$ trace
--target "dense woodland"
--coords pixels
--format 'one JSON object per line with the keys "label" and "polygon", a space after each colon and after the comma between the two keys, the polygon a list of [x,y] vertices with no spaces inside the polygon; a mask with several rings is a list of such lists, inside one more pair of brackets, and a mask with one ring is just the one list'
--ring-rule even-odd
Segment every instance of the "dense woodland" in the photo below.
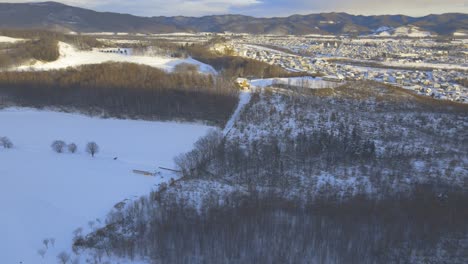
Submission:
{"label": "dense woodland", "polygon": [[466,126],[468,119],[466,106],[422,98],[393,87],[375,83],[363,82],[321,91],[271,88],[255,93],[228,136],[214,130],[195,144],[195,149],[175,159],[182,173],[182,179],[160,187],[148,196],[122,206],[117,206],[108,216],[105,227],[90,234],[76,236],[74,248],[78,252],[91,248],[96,259],[108,255],[146,259],[154,263],[465,263],[468,259],[468,214],[467,131]]}
{"label": "dense woodland", "polygon": [[66,111],[77,110],[86,114],[147,119],[170,120],[198,120],[222,126],[227,121],[238,101],[237,90],[232,83],[210,75],[200,74],[192,68],[184,65],[178,67],[174,73],[170,73],[147,66],[131,64],[107,63],[109,64],[91,65],[74,68],[44,72],[0,72],[0,104],[42,108],[47,107],[55,107]]}
{"label": "dense woodland", "polygon": [[412,195],[394,200],[374,201],[361,197],[338,203],[316,203],[300,208],[296,204],[285,201],[273,193],[260,197],[254,192],[236,192],[221,195],[214,190],[205,195],[198,210],[186,202],[190,195],[179,197],[185,193],[190,193],[186,186],[175,185],[161,197],[155,193],[122,211],[115,210],[108,219],[112,223],[86,237],[79,235],[75,238],[74,250],[78,253],[84,248],[90,247],[95,250],[95,259],[111,254],[132,259],[144,257],[153,263],[340,263],[465,263],[468,247],[467,238],[468,227],[464,220],[468,215],[466,195],[452,194],[449,199],[442,201],[427,187],[418,187]]}

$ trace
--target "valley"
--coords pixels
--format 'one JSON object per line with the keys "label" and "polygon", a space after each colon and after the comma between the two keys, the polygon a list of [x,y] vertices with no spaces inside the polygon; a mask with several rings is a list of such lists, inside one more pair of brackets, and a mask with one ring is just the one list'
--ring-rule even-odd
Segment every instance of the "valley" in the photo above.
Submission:
{"label": "valley", "polygon": [[[278,263],[283,264],[468,263],[468,23],[466,12],[418,16],[389,14],[386,10],[361,14],[343,13],[354,2],[363,10],[376,5],[363,0],[320,2],[288,1],[287,6],[279,1],[192,1],[122,3],[114,0],[77,3],[78,7],[56,2],[0,3],[0,264],[131,264]],[[175,11],[204,14],[196,17],[183,15],[165,16]],[[146,13],[157,11],[153,16],[138,16],[135,10]],[[306,14],[311,5],[323,12]],[[409,2],[400,10],[411,10],[415,5]],[[440,10],[450,10],[447,3],[439,3]],[[336,13],[329,5],[342,2]]]}

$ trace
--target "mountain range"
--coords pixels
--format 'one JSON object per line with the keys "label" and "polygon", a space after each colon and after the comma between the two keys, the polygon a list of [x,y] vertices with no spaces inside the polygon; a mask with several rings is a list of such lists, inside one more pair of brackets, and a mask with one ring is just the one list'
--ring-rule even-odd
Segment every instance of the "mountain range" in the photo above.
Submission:
{"label": "mountain range", "polygon": [[395,28],[406,26],[415,27],[422,31],[426,31],[439,35],[451,35],[457,32],[468,32],[468,14],[458,13],[450,13],[438,15],[430,15],[422,17],[413,17],[401,15],[383,15],[371,16],[353,15],[345,13],[325,13],[305,15],[294,15],[287,17],[262,18],[240,15],[218,15],[198,17],[187,17],[183,16],[167,17],[162,16],[152,17],[142,17],[126,14],[106,12],[97,12],[92,10],[70,6],[55,2],[43,2],[41,3],[0,3],[0,28],[29,28],[52,29],[81,32],[115,32],[148,33],[197,32],[225,32],[263,34],[276,34],[280,35],[293,34],[297,35],[314,34],[341,34],[358,35],[375,33],[380,27]]}

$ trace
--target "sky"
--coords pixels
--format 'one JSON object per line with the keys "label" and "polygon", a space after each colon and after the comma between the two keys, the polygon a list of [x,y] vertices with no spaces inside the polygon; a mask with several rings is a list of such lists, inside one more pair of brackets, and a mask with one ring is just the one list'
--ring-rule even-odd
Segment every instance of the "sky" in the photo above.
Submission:
{"label": "sky", "polygon": [[[100,11],[104,11],[124,13],[128,13],[141,16],[174,16],[178,15],[191,16],[198,16],[220,14],[240,14],[261,17],[286,16],[297,14],[307,14],[325,12],[345,12],[353,14],[371,15],[390,14],[400,14],[414,16],[422,16],[430,14],[436,14],[452,12],[468,13],[468,0],[58,0],[62,3]],[[27,1],[15,0],[0,0],[0,2],[42,2],[46,0],[39,1],[31,0]]]}

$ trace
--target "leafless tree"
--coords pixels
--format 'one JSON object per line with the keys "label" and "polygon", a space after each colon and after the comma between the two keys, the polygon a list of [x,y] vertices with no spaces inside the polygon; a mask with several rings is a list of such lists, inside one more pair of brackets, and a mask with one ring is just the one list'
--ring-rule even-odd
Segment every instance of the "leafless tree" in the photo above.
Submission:
{"label": "leafless tree", "polygon": [[86,147],[86,152],[89,153],[93,158],[95,154],[99,152],[99,146],[94,142],[89,142]]}
{"label": "leafless tree", "polygon": [[52,246],[54,247],[55,245],[55,238],[51,238],[49,239]]}
{"label": "leafless tree", "polygon": [[58,153],[63,153],[64,151],[64,147],[65,149],[66,143],[64,141],[60,140],[58,140],[54,141],[51,145],[52,150]]}
{"label": "leafless tree", "polygon": [[49,239],[45,239],[44,238],[43,243],[48,250]]}
{"label": "leafless tree", "polygon": [[70,260],[70,255],[67,253],[63,251],[57,255],[57,257],[60,263],[65,264]]}
{"label": "leafless tree", "polygon": [[77,145],[74,143],[72,143],[68,145],[68,151],[71,153],[76,153],[77,149]]}
{"label": "leafless tree", "polygon": [[42,248],[43,249],[39,249],[37,252],[43,259],[46,253],[46,249]]}
{"label": "leafless tree", "polygon": [[0,145],[7,149],[12,148],[13,146],[13,144],[9,138],[5,137],[1,137],[0,140]]}

